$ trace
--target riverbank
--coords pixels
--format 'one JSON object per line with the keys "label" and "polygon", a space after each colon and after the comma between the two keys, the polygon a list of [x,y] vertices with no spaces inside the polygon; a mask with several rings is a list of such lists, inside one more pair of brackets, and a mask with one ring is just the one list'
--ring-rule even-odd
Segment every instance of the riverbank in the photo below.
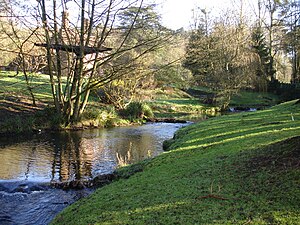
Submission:
{"label": "riverbank", "polygon": [[[6,137],[0,136],[1,153],[0,174],[0,205],[5,206],[0,209],[0,218],[1,224],[11,225],[20,224],[34,225],[39,224],[47,224],[64,208],[87,194],[93,192],[95,188],[105,185],[115,179],[122,179],[131,175],[127,173],[114,173],[115,169],[126,164],[131,164],[157,156],[163,152],[161,148],[163,141],[172,138],[175,131],[186,124],[162,123],[149,123],[142,126],[133,126],[65,132],[44,132],[26,137],[18,135]],[[136,167],[135,171],[130,169],[130,173],[138,172],[140,168]]]}
{"label": "riverbank", "polygon": [[123,168],[118,172],[130,174],[131,167],[138,172],[126,179],[121,179],[99,189],[95,193],[65,209],[51,224],[297,224],[300,220],[300,194],[299,190],[300,178],[300,156],[299,152],[300,140],[300,103],[295,100],[271,108],[267,110],[229,115],[214,118],[184,128],[177,132],[174,139],[169,145],[168,152],[148,161]]}
{"label": "riverbank", "polygon": [[[126,126],[134,124],[141,124],[145,121],[144,118],[134,118],[137,116],[129,113],[142,114],[147,116],[147,112],[120,112],[111,105],[107,105],[102,103],[97,94],[93,92],[87,108],[83,114],[80,122],[67,126],[61,125],[61,119],[56,113],[51,99],[51,92],[47,75],[39,74],[32,74],[30,82],[35,99],[36,106],[33,103],[33,99],[28,91],[26,83],[22,74],[17,74],[14,72],[0,71],[0,135],[8,135],[17,134],[22,135],[25,133],[37,133],[52,130],[80,130],[84,129],[97,128],[121,126]],[[189,95],[179,90],[173,90],[171,87],[171,90],[146,90],[144,94],[148,99],[159,97],[171,98],[175,101],[180,102],[180,113],[187,115],[201,113],[204,107],[199,102],[191,100]],[[158,117],[160,121],[167,119],[175,120],[179,119],[174,111],[174,107],[179,110],[176,103],[171,104],[167,107],[162,108],[155,106],[160,104],[154,100],[150,103],[148,100],[145,104],[153,106],[153,110],[155,114],[153,118],[146,117],[147,119],[154,120]],[[182,105],[182,99],[188,100]],[[169,114],[164,114],[165,110],[169,110]],[[148,107],[147,110],[151,112],[152,109]],[[138,102],[135,106],[140,106]],[[204,108],[212,108],[208,106]]]}
{"label": "riverbank", "polygon": [[[39,74],[32,74],[30,83],[35,97],[35,101],[36,105],[34,105],[23,75],[14,72],[0,71],[0,132],[2,135],[7,134],[22,134],[32,132],[38,132],[48,130],[56,130],[60,129],[67,130],[78,130],[82,129],[121,126],[126,126],[138,123],[143,123],[143,118],[135,118],[131,115],[124,116],[112,106],[103,104],[95,93],[91,94],[91,99],[82,117],[80,122],[66,127],[61,125],[61,119],[56,113],[51,100],[51,92],[47,75]],[[198,92],[193,96],[182,90],[170,87],[163,87],[153,90],[145,90],[140,98],[146,100],[140,104],[147,105],[148,114],[153,112],[153,117],[147,117],[148,120],[166,120],[170,121],[175,120],[183,120],[196,121],[208,119],[208,117],[220,115],[218,107],[205,103],[204,99],[212,93],[207,90],[201,90],[201,96]],[[232,98],[232,106],[237,107],[250,108],[254,107],[259,108],[272,106],[278,102],[278,96],[268,93],[261,93],[243,91]],[[141,114],[145,115],[145,112],[132,112]],[[137,102],[136,107],[141,102]]]}

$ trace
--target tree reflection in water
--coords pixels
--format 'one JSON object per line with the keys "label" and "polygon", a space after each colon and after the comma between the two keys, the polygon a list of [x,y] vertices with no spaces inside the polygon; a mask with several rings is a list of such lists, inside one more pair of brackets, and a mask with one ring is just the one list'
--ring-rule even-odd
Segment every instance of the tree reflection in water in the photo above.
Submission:
{"label": "tree reflection in water", "polygon": [[116,154],[123,158],[129,154],[131,156],[127,163],[133,163],[144,159],[150,156],[156,156],[162,152],[162,142],[167,139],[171,138],[176,130],[184,124],[165,124],[149,124],[142,126],[122,127],[107,129],[100,129],[70,132],[44,133],[23,138],[23,139],[11,137],[5,139],[1,138],[0,151],[0,180],[25,180],[37,182],[66,181],[88,179],[101,174],[112,173],[117,166],[117,159]]}
{"label": "tree reflection in water", "polygon": [[78,132],[68,132],[62,133],[54,140],[54,159],[52,165],[52,175],[51,180],[56,180],[59,175],[58,180],[62,181],[75,180],[80,180],[83,178],[87,178],[92,176],[92,171],[93,151],[85,145],[85,141],[81,137]]}

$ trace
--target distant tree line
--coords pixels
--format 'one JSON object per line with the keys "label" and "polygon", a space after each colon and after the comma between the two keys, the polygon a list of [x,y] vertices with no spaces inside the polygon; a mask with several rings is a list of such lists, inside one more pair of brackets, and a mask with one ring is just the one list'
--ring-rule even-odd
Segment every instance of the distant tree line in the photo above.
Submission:
{"label": "distant tree line", "polygon": [[261,91],[265,91],[278,88],[280,83],[287,83],[298,84],[300,80],[299,62],[300,58],[299,53],[300,48],[299,31],[299,25],[300,7],[299,2],[295,1],[265,0],[257,0],[255,7],[255,21],[248,17],[252,9],[242,1],[233,1],[237,7],[231,9],[216,17],[212,17],[212,13],[204,9],[199,8],[194,11],[194,21],[183,66],[191,71],[198,85],[209,87],[216,92],[215,98],[211,99],[223,109],[228,106],[232,94],[236,93],[243,88],[249,88]]}
{"label": "distant tree line", "polygon": [[[109,0],[105,1],[93,0],[72,1],[66,0],[42,0],[36,1],[0,0],[0,51],[3,56],[0,60],[0,65],[10,65],[23,73],[33,102],[36,102],[34,90],[30,83],[31,72],[42,72],[49,75],[49,83],[51,87],[53,104],[56,112],[65,126],[79,121],[89,101],[91,94],[98,97],[103,103],[112,105],[117,109],[123,109],[133,101],[141,101],[145,98],[152,98],[145,94],[147,90],[165,86],[174,86],[180,88],[199,85],[209,87],[215,94],[206,102],[216,104],[222,109],[226,109],[233,94],[242,89],[252,89],[258,91],[265,91],[295,88],[293,93],[298,91],[297,87],[300,80],[299,2],[290,0],[256,0],[255,7],[251,8],[242,0],[235,0],[228,10],[217,16],[207,9],[197,8],[191,14],[193,21],[190,30],[186,31],[182,29],[175,31],[162,26],[160,17],[156,10],[156,5],[146,3],[142,0]],[[255,20],[248,14],[255,14]]]}

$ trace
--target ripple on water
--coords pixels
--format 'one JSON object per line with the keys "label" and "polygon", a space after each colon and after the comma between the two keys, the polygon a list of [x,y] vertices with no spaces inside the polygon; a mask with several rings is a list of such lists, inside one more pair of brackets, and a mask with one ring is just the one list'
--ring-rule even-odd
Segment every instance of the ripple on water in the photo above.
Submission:
{"label": "ripple on water", "polygon": [[86,189],[78,191],[68,190],[70,191],[64,191],[60,189],[51,188],[48,184],[17,181],[13,182],[6,182],[0,181],[0,205],[6,207],[1,207],[0,214],[0,225],[7,225],[14,224],[23,225],[48,224],[54,217],[58,213],[64,208],[79,199],[92,193],[92,189]]}
{"label": "ripple on water", "polygon": [[17,225],[47,224],[53,219],[55,215],[68,205],[89,194],[93,191],[92,189],[74,190],[65,191],[60,189],[51,188],[48,184],[52,181],[65,181],[85,179],[99,175],[113,172],[117,165],[116,153],[122,157],[126,157],[129,151],[132,158],[131,162],[135,162],[149,157],[149,151],[152,157],[162,153],[162,142],[173,137],[174,132],[185,124],[176,124],[156,123],[143,126],[124,127],[108,129],[101,129],[73,132],[51,133],[44,133],[27,138],[14,140],[14,136],[7,140],[0,139],[0,224],[3,225],[19,224]]}

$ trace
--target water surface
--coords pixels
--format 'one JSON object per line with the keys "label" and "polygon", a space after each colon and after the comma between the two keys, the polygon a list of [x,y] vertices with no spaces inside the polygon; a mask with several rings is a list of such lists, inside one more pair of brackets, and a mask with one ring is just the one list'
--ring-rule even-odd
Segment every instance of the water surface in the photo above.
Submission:
{"label": "water surface", "polygon": [[94,190],[88,189],[77,191],[72,190],[66,191],[52,188],[47,184],[54,182],[89,179],[101,174],[112,173],[116,168],[120,162],[131,163],[155,156],[163,152],[162,147],[162,141],[172,138],[176,130],[185,124],[152,123],[141,126],[121,127],[106,129],[99,129],[71,132],[47,133],[43,133],[28,137],[2,137],[0,144],[0,202],[1,206],[0,213],[0,224],[46,224],[50,222],[53,217],[65,207],[82,197],[89,194]]}

